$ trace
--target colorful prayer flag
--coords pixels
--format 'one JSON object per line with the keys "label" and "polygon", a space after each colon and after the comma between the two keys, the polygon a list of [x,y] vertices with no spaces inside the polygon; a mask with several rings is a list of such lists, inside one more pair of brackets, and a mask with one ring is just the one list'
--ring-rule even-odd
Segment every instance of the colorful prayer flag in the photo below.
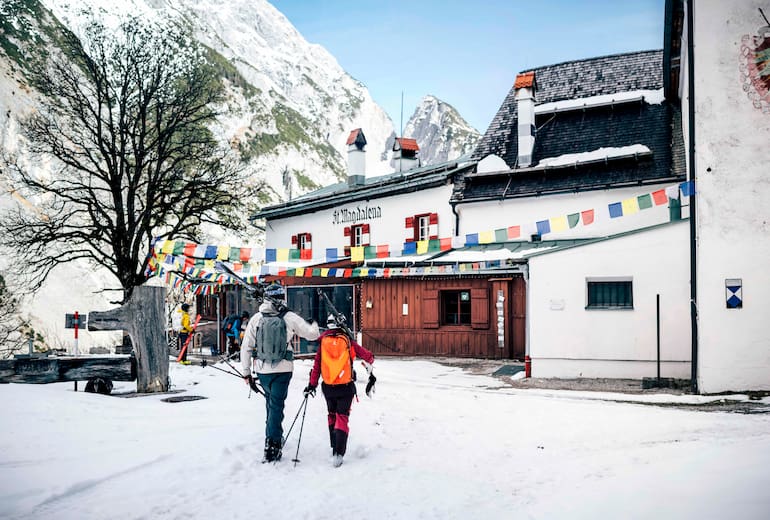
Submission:
{"label": "colorful prayer flag", "polygon": [[567,220],[566,216],[562,216],[558,217],[550,218],[550,223],[551,231],[556,232],[565,231],[568,227]]}
{"label": "colorful prayer flag", "polygon": [[651,195],[655,205],[661,205],[667,203],[668,198],[664,189],[660,189],[652,193]]}
{"label": "colorful prayer flag", "polygon": [[612,203],[608,205],[609,213],[610,217],[615,218],[623,216],[622,202],[618,202],[616,203]]}
{"label": "colorful prayer flag", "polygon": [[647,209],[652,207],[652,199],[649,193],[644,195],[637,196],[637,201],[639,209],[642,210]]}
{"label": "colorful prayer flag", "polygon": [[538,234],[542,236],[551,232],[550,226],[550,222],[547,220],[543,220],[545,221],[538,221],[536,222],[537,230]]}
{"label": "colorful prayer flag", "polygon": [[621,202],[622,206],[623,214],[624,216],[634,214],[639,212],[638,202],[636,197],[630,197],[632,198],[625,199]]}

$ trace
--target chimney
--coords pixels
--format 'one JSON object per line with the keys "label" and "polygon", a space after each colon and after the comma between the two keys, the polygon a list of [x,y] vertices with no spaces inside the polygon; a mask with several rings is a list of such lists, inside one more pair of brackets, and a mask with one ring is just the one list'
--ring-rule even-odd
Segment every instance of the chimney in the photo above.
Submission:
{"label": "chimney", "polygon": [[365,150],[366,140],[362,130],[359,128],[354,130],[350,133],[346,143],[348,147],[348,186],[359,186],[365,184]]}
{"label": "chimney", "polygon": [[394,152],[394,164],[396,172],[403,172],[420,166],[419,159],[417,155],[419,151],[419,147],[415,139],[405,138],[396,138],[394,144],[392,151]]}
{"label": "chimney", "polygon": [[518,167],[527,167],[532,165],[532,156],[534,147],[536,130],[535,123],[535,91],[536,87],[534,70],[530,72],[522,73],[517,76],[514,84],[518,115],[518,126],[517,130],[518,144]]}

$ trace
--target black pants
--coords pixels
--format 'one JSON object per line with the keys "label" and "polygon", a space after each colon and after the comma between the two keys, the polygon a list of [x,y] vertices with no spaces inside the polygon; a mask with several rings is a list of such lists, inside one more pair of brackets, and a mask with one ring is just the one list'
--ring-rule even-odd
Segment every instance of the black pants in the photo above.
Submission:
{"label": "black pants", "polygon": [[345,455],[349,429],[348,422],[353,399],[356,394],[355,384],[352,382],[342,385],[328,385],[322,382],[322,391],[326,400],[328,415],[327,419],[330,438],[330,444],[334,455]]}
{"label": "black pants", "polygon": [[[178,335],[178,348],[181,350],[184,346],[189,336],[189,333],[181,332]],[[188,347],[183,353],[181,361],[187,361],[187,355],[189,348],[189,344]]]}

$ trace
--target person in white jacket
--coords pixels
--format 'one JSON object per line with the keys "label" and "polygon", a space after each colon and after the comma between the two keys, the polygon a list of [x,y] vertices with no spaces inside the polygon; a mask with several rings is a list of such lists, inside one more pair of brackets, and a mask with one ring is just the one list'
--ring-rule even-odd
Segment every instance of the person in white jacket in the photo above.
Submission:
{"label": "person in white jacket", "polygon": [[[280,461],[283,435],[284,406],[293,372],[293,352],[291,341],[294,335],[313,341],[319,337],[319,325],[315,322],[309,323],[299,315],[291,311],[280,312],[267,298],[259,307],[259,311],[248,323],[241,346],[241,363],[247,384],[251,383],[252,373],[256,373],[260,383],[266,394],[266,417],[264,462]],[[285,322],[287,349],[280,359],[272,361],[259,358],[257,354],[261,322],[277,315]],[[273,284],[265,290],[265,296],[277,300],[282,300],[286,294],[281,284]]]}

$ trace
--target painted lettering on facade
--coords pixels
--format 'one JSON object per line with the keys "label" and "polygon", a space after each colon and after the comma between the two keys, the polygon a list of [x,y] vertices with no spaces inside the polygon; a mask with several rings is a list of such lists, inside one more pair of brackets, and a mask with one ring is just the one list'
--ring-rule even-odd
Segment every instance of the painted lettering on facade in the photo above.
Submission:
{"label": "painted lettering on facade", "polygon": [[372,206],[364,205],[362,206],[353,206],[340,209],[335,209],[332,213],[332,224],[354,224],[363,221],[381,218],[381,206]]}

